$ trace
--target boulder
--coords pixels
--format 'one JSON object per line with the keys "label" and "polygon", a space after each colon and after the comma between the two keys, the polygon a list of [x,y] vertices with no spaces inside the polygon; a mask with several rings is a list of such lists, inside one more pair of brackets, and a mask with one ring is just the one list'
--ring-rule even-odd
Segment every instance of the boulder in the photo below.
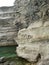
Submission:
{"label": "boulder", "polygon": [[25,28],[19,31],[18,34],[17,38],[15,39],[17,42],[18,46],[16,51],[19,57],[25,58],[26,59],[31,62],[38,62],[40,58],[41,59],[44,60],[49,59],[49,26],[40,26],[42,27],[33,28],[33,27],[25,29]]}

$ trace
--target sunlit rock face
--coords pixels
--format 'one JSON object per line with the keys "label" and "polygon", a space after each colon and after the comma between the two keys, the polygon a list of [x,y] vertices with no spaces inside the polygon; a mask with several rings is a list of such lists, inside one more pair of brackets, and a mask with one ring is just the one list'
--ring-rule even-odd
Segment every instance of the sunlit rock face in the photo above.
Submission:
{"label": "sunlit rock face", "polygon": [[[20,30],[19,30],[17,38],[15,38],[16,43],[17,41],[18,46],[16,51],[19,57],[21,57],[29,61],[29,62],[36,63],[38,65],[46,65],[44,64],[48,65],[49,61],[48,63],[47,59],[49,59],[49,1],[47,0],[16,0],[15,3],[15,8],[17,9],[15,9],[19,14],[19,19],[18,17],[17,21],[22,22],[26,24],[26,28],[24,28]],[[45,61],[46,60],[46,63]]]}
{"label": "sunlit rock face", "polygon": [[18,46],[16,50],[17,53],[19,57],[21,57],[29,61],[30,62],[35,63],[37,65],[48,65],[49,63],[49,25],[44,26],[47,21],[44,23],[45,24],[39,27],[35,27],[37,26],[33,27],[31,26],[26,29],[25,28],[19,31],[18,34],[17,38],[15,40],[17,41],[18,45]]}
{"label": "sunlit rock face", "polygon": [[37,62],[37,59],[36,59],[39,53],[41,56],[41,58],[45,59],[49,58],[49,29],[48,31],[49,27],[49,26],[43,27],[45,26],[37,28],[33,28],[29,29],[31,28],[27,29],[23,29],[19,31],[18,35],[17,42],[19,45],[17,49],[17,51],[18,55],[23,57],[24,58],[25,58],[30,61],[35,61],[36,60]]}

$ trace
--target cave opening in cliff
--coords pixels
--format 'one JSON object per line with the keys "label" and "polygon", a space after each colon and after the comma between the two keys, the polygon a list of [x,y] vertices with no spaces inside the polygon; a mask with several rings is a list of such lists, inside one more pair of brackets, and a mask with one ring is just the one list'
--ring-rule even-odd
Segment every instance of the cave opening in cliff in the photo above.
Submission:
{"label": "cave opening in cliff", "polygon": [[14,1],[16,0],[0,0],[0,7],[6,7],[13,6],[14,5]]}

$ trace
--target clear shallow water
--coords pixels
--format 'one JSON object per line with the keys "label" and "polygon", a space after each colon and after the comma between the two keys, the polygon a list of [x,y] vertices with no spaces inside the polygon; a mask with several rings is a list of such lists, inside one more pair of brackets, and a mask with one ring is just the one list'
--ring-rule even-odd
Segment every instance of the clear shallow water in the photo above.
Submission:
{"label": "clear shallow water", "polygon": [[6,46],[8,47],[4,46],[6,47],[0,47],[0,57],[8,57],[6,58],[16,56],[16,51],[15,53],[16,49],[16,46]]}

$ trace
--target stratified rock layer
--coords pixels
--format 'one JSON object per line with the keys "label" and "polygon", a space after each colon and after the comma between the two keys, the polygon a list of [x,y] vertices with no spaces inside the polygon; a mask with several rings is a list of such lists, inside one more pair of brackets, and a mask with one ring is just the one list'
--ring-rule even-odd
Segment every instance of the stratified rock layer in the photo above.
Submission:
{"label": "stratified rock layer", "polygon": [[[18,44],[14,41],[14,37],[16,37],[16,29],[14,24],[13,26],[14,19],[15,21],[15,17],[14,14],[15,16],[15,11],[12,10],[12,7],[1,7],[0,10],[0,46],[6,46],[10,45],[14,45]],[[7,9],[8,9],[8,10],[7,11]]]}

